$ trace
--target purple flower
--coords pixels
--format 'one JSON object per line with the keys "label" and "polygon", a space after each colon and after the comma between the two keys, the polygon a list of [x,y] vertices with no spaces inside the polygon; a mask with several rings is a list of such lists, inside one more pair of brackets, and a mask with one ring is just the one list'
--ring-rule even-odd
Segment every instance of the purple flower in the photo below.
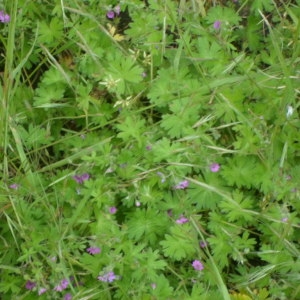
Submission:
{"label": "purple flower", "polygon": [[15,183],[10,185],[9,184],[9,188],[16,190],[18,190],[19,189],[19,185]]}
{"label": "purple flower", "polygon": [[151,286],[153,290],[156,289],[157,286],[156,283],[151,283]]}
{"label": "purple flower", "polygon": [[67,293],[64,298],[64,300],[72,300],[72,295],[69,293]]}
{"label": "purple flower", "polygon": [[198,260],[194,260],[192,264],[193,268],[198,271],[200,271],[204,269],[204,267],[202,263]]}
{"label": "purple flower", "polygon": [[189,220],[183,216],[180,216],[180,218],[176,220],[176,223],[179,224],[183,224],[188,222]]}
{"label": "purple flower", "polygon": [[148,77],[147,76],[147,73],[146,72],[142,72],[141,76],[144,78]]}
{"label": "purple flower", "polygon": [[152,146],[151,145],[147,145],[146,148],[146,150],[150,151],[151,149],[152,151]]}
{"label": "purple flower", "polygon": [[214,29],[219,30],[221,26],[221,21],[217,20],[218,21],[215,21],[213,25]]}
{"label": "purple flower", "polygon": [[25,288],[28,290],[32,290],[36,287],[36,283],[29,280],[26,282]]}
{"label": "purple flower", "polygon": [[98,279],[99,280],[103,282],[112,282],[117,279],[117,277],[114,273],[114,272],[111,271],[109,272],[108,273],[103,275],[104,276],[99,276]]}
{"label": "purple flower", "polygon": [[85,181],[87,181],[90,177],[91,176],[87,173],[85,173],[81,175],[77,175],[73,176],[73,178],[77,183],[81,184]]}
{"label": "purple flower", "polygon": [[189,184],[188,180],[184,180],[184,181],[178,183],[180,184],[178,184],[173,188],[176,189],[186,189],[189,185]]}
{"label": "purple flower", "polygon": [[59,285],[55,286],[53,290],[59,292],[63,290],[64,289],[60,286],[62,285]]}
{"label": "purple flower", "polygon": [[210,168],[211,172],[215,172],[214,173],[219,171],[220,167],[221,166],[217,163],[212,163],[210,166]]}
{"label": "purple flower", "polygon": [[106,15],[108,17],[106,18],[113,19],[114,19],[115,15],[115,14],[113,10],[109,10],[111,11],[108,11]]}
{"label": "purple flower", "polygon": [[66,279],[63,279],[61,282],[61,287],[62,285],[63,289],[66,289],[69,283],[70,282]]}
{"label": "purple flower", "polygon": [[111,207],[110,206],[109,211],[111,214],[115,214],[117,212],[117,208],[115,207]]}
{"label": "purple flower", "polygon": [[101,252],[101,249],[98,247],[89,247],[89,249],[88,247],[86,251],[90,254],[93,255],[97,254]]}
{"label": "purple flower", "polygon": [[200,241],[200,243],[199,243],[201,248],[203,248],[207,247],[207,243],[204,241]]}
{"label": "purple flower", "polygon": [[288,218],[286,217],[285,217],[281,219],[282,222],[287,223],[288,222]]}
{"label": "purple flower", "polygon": [[0,11],[0,22],[4,23],[8,23],[10,21],[10,17],[9,15],[4,13],[4,11]]}
{"label": "purple flower", "polygon": [[38,295],[40,295],[44,294],[47,290],[46,288],[40,288],[38,292]]}
{"label": "purple flower", "polygon": [[137,207],[141,206],[141,205],[140,201],[136,201],[135,204]]}
{"label": "purple flower", "polygon": [[59,292],[64,290],[65,289],[66,289],[69,284],[69,281],[67,279],[63,279],[60,283],[60,284],[54,287],[54,290]]}

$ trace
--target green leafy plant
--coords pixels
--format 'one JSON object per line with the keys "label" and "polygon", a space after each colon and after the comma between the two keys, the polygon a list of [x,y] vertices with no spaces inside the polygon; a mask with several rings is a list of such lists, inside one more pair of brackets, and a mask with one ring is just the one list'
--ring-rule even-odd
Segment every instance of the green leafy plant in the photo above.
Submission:
{"label": "green leafy plant", "polygon": [[18,1],[0,1],[1,93],[0,127],[1,187],[0,299],[191,299],[298,299],[299,258],[299,146],[299,19],[299,1],[168,1],[52,1]]}

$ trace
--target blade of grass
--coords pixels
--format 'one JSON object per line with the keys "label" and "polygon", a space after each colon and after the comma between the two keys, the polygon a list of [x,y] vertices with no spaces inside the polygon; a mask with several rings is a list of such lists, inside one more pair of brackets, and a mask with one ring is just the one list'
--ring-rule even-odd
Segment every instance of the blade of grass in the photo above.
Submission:
{"label": "blade of grass", "polygon": [[31,185],[33,186],[35,185],[34,183],[35,181],[32,170],[31,171],[30,163],[25,153],[22,141],[20,136],[16,128],[12,119],[11,117],[10,119],[9,126],[14,139],[21,165],[21,167],[27,175]]}
{"label": "blade of grass", "polygon": [[[19,250],[20,250],[19,241],[18,237],[16,236],[15,231],[17,232],[19,231],[16,225],[9,215],[5,212],[4,211],[4,215],[5,217],[7,222],[6,223],[8,226],[10,230],[12,236],[18,249]],[[18,221],[21,226],[21,223],[19,219],[18,220]],[[18,214],[16,214],[16,215],[18,219]],[[22,229],[22,226],[21,227]]]}
{"label": "blade of grass", "polygon": [[281,98],[284,99],[285,103],[283,103],[283,107],[290,103],[291,105],[292,103],[294,107],[296,103],[296,101],[294,95],[293,85],[292,84],[290,76],[290,69],[287,65],[287,61],[283,56],[282,52],[280,49],[278,42],[279,39],[275,36],[274,32],[268,20],[263,13],[259,10],[258,11],[259,13],[263,19],[269,30],[270,36],[276,55],[278,58],[284,77],[283,79],[286,85],[286,96]]}
{"label": "blade of grass", "polygon": [[16,22],[17,16],[18,0],[14,0],[12,5],[10,15],[11,19],[9,23],[8,36],[5,57],[5,66],[3,78],[3,87],[2,100],[1,119],[0,117],[1,125],[1,134],[0,139],[2,144],[3,154],[3,174],[4,178],[9,176],[8,157],[7,153],[8,153],[9,140],[8,136],[9,124],[9,110],[10,100],[12,96],[11,92],[13,84],[13,70],[14,52],[15,40]]}
{"label": "blade of grass", "polygon": [[[231,300],[226,284],[225,284],[221,274],[212,256],[211,255],[207,246],[205,246],[206,248],[206,253],[208,257],[214,273],[215,277],[217,281],[218,287],[222,296],[224,300]],[[190,219],[195,229],[203,241],[205,240],[203,235],[201,231],[197,225],[193,217],[190,217]]]}
{"label": "blade of grass", "polygon": [[103,144],[108,143],[111,139],[113,137],[111,137],[89,147],[85,148],[80,151],[69,156],[69,157],[56,162],[48,165],[40,169],[38,172],[43,172],[50,171],[56,168],[64,166],[71,163],[75,160],[78,159],[83,156],[89,154],[94,151],[97,151]]}

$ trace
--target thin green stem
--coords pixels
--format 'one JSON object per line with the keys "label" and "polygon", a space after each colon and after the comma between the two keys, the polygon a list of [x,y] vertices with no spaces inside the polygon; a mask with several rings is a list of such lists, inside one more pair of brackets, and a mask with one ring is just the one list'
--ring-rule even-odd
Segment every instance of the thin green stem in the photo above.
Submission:
{"label": "thin green stem", "polygon": [[1,147],[3,151],[3,176],[5,180],[8,176],[8,172],[9,172],[7,155],[8,151],[9,143],[8,133],[9,129],[9,116],[10,106],[11,92],[13,85],[13,66],[14,56],[15,38],[15,34],[17,14],[18,0],[14,0],[12,5],[10,13],[10,20],[9,24],[5,58],[5,66],[3,78],[2,104],[1,116],[0,120],[1,124],[0,138],[1,142]]}
{"label": "thin green stem", "polygon": [[[224,300],[231,300],[231,298],[228,292],[228,290],[225,283],[224,282],[220,272],[213,258],[210,253],[208,248],[206,246],[206,252],[209,260],[212,267],[212,271],[213,271],[221,294]],[[197,225],[193,217],[190,217],[190,219],[194,227],[201,238],[203,240],[205,240],[203,235],[201,231]]]}

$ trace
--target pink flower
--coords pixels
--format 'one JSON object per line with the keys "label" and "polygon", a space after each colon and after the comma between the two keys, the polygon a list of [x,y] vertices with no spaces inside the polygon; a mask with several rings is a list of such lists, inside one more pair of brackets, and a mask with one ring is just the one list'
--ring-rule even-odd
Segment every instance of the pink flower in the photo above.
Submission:
{"label": "pink flower", "polygon": [[99,280],[103,282],[112,282],[117,279],[117,277],[114,273],[114,272],[111,271],[109,272],[108,273],[101,276],[98,276],[98,280]]}
{"label": "pink flower", "polygon": [[108,17],[106,18],[113,19],[114,19],[115,15],[114,11],[110,10],[111,11],[108,11],[106,15]]}
{"label": "pink flower", "polygon": [[118,17],[121,11],[120,5],[118,5],[114,7],[113,10],[108,11],[106,15],[108,17],[106,18],[113,19],[114,19],[117,15]]}
{"label": "pink flower", "polygon": [[19,185],[15,183],[13,184],[12,184],[8,187],[15,190],[17,190],[19,189]]}
{"label": "pink flower", "polygon": [[70,282],[66,279],[62,279],[64,280],[61,280],[60,284],[54,287],[54,290],[59,292],[62,291],[68,287],[69,283]]}
{"label": "pink flower", "polygon": [[211,172],[215,172],[214,173],[219,171],[220,167],[221,166],[217,163],[212,163],[210,166],[210,168]]}
{"label": "pink flower", "polygon": [[46,288],[40,288],[38,292],[38,295],[40,295],[44,294],[47,290]]}
{"label": "pink flower", "polygon": [[186,189],[189,185],[189,184],[188,180],[184,180],[184,181],[178,183],[174,188],[175,189]]}
{"label": "pink flower", "polygon": [[213,25],[214,29],[219,30],[221,26],[221,21],[217,20],[218,21],[215,21]]}
{"label": "pink flower", "polygon": [[72,295],[69,293],[68,293],[64,296],[64,300],[72,300]]}
{"label": "pink flower", "polygon": [[4,13],[4,11],[0,11],[0,22],[4,23],[8,23],[10,21],[10,17],[9,15]]}
{"label": "pink flower", "polygon": [[63,279],[61,282],[61,287],[62,285],[63,289],[66,289],[69,284],[69,281],[67,279]]}
{"label": "pink flower", "polygon": [[198,271],[200,271],[204,269],[204,267],[202,263],[198,260],[194,260],[192,264],[193,268]]}
{"label": "pink flower", "polygon": [[55,286],[53,290],[59,292],[60,292],[64,289],[60,286],[62,285],[59,285]]}
{"label": "pink flower", "polygon": [[81,184],[85,181],[87,181],[90,177],[91,176],[87,173],[85,173],[81,175],[74,175],[73,178],[77,183]]}
{"label": "pink flower", "polygon": [[117,212],[117,208],[115,207],[111,207],[110,206],[109,211],[111,214],[115,214]]}
{"label": "pink flower", "polygon": [[204,241],[200,241],[200,243],[199,243],[201,248],[203,248],[207,247],[207,243]]}
{"label": "pink flower", "polygon": [[97,254],[101,252],[101,249],[97,247],[89,247],[89,249],[88,247],[86,251],[90,254],[93,255]]}
{"label": "pink flower", "polygon": [[183,224],[188,222],[189,220],[183,216],[180,216],[180,218],[176,220],[176,223],[179,224]]}
{"label": "pink flower", "polygon": [[28,280],[26,283],[25,288],[28,290],[32,290],[36,287],[36,283],[32,281]]}

